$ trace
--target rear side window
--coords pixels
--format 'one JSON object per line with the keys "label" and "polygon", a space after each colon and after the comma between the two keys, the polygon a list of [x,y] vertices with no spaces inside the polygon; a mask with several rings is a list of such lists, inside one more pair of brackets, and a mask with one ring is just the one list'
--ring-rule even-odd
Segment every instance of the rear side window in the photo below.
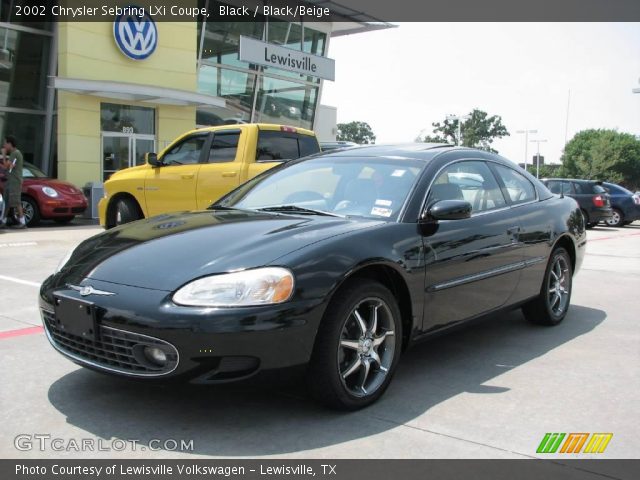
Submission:
{"label": "rear side window", "polygon": [[231,162],[235,161],[240,136],[240,132],[235,132],[231,133],[216,133],[213,139],[208,159],[209,163],[216,163]]}
{"label": "rear side window", "polygon": [[607,193],[605,188],[600,185],[594,184],[593,185],[593,193]]}
{"label": "rear side window", "polygon": [[552,193],[557,194],[572,194],[571,183],[564,181],[555,181],[551,180],[547,182],[547,186]]}
{"label": "rear side window", "polygon": [[[278,161],[296,159],[302,156],[308,155],[319,151],[317,140],[313,137],[298,135],[294,133],[274,131],[260,131],[259,134],[257,150],[257,161]],[[313,144],[309,141],[312,140]]]}
{"label": "rear side window", "polygon": [[535,189],[532,183],[523,175],[510,168],[500,165],[495,165],[496,171],[504,184],[507,194],[513,204],[518,204],[532,201],[536,199]]}
{"label": "rear side window", "polygon": [[300,152],[300,156],[305,156],[317,153],[320,151],[319,145],[317,140],[315,137],[306,135],[299,135],[298,140]]}

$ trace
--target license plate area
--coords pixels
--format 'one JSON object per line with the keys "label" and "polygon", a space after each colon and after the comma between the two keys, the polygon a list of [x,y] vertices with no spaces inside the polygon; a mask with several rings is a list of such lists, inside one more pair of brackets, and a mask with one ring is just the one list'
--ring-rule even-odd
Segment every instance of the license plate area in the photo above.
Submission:
{"label": "license plate area", "polygon": [[67,333],[91,340],[95,340],[97,336],[97,322],[95,312],[95,305],[91,302],[77,299],[59,294],[55,294],[54,308],[56,320],[60,328]]}

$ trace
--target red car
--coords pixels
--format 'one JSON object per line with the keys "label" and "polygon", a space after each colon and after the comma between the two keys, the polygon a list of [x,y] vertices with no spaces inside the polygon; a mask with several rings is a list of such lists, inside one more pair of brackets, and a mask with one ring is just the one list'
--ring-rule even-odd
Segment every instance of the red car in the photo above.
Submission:
{"label": "red car", "polygon": [[[24,162],[23,169],[23,182],[21,198],[26,221],[28,226],[36,225],[42,219],[51,219],[59,223],[68,223],[77,215],[83,213],[88,205],[87,200],[82,191],[69,182],[50,178],[38,168],[28,162]],[[0,181],[0,193],[5,188],[5,182]]]}

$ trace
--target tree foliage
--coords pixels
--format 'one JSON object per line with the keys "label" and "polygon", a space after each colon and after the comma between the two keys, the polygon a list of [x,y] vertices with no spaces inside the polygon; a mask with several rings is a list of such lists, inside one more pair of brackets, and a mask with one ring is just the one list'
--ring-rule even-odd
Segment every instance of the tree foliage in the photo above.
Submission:
{"label": "tree foliage", "polygon": [[[470,118],[462,122],[461,127],[462,146],[477,148],[496,153],[498,152],[490,146],[495,139],[511,135],[502,123],[501,117],[496,115],[490,116],[482,110],[475,109],[469,114]],[[432,123],[433,129],[433,134],[418,138],[419,141],[434,143],[442,143],[457,144],[458,138],[458,120],[451,120],[445,119],[442,123],[438,122]]]}
{"label": "tree foliage", "polygon": [[337,124],[338,133],[337,138],[338,141],[350,141],[359,144],[375,144],[376,136],[368,123],[359,121],[353,121],[348,123],[341,123]]}
{"label": "tree foliage", "polygon": [[633,189],[640,186],[640,141],[630,134],[604,129],[590,129],[578,132],[566,145],[562,157],[562,175],[571,178],[579,178],[594,179],[619,183]]}

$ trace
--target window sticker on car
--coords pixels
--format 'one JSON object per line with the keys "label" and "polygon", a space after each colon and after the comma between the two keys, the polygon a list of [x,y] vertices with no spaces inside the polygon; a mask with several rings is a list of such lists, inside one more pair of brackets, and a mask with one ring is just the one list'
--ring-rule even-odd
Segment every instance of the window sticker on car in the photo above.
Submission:
{"label": "window sticker on car", "polygon": [[377,199],[376,198],[375,204],[376,206],[389,207],[392,205],[392,201],[391,200]]}
{"label": "window sticker on car", "polygon": [[386,208],[377,207],[373,207],[371,211],[371,215],[376,215],[386,217],[390,217],[392,214],[392,209]]}
{"label": "window sticker on car", "polygon": [[402,169],[397,169],[390,175],[393,177],[402,177],[406,172],[406,170]]}

